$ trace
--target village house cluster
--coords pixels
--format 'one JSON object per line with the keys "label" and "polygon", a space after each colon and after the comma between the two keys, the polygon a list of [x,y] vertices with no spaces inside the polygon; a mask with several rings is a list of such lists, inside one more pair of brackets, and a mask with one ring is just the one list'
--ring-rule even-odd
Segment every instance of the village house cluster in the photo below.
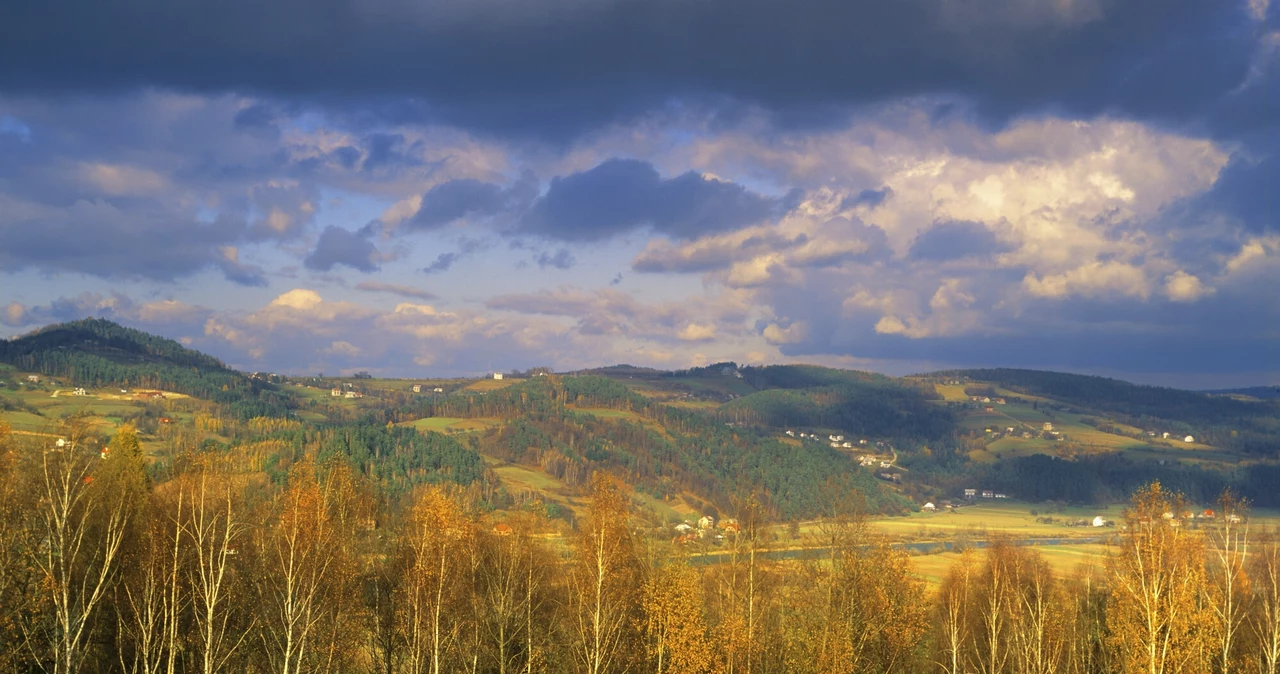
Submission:
{"label": "village house cluster", "polygon": [[714,515],[703,515],[694,523],[682,522],[674,526],[675,536],[672,542],[680,544],[687,544],[701,540],[707,540],[718,546],[722,543],[726,535],[735,535],[742,530],[736,519],[728,518],[718,521]]}

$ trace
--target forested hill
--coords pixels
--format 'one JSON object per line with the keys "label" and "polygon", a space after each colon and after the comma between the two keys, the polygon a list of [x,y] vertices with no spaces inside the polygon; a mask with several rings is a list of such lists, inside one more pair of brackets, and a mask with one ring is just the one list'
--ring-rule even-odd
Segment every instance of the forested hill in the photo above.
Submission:
{"label": "forested hill", "polygon": [[162,389],[233,405],[240,414],[247,416],[277,416],[287,409],[287,397],[265,382],[250,379],[213,357],[185,347],[176,341],[123,326],[108,320],[91,318],[51,325],[11,340],[0,340],[0,361],[24,370],[65,378],[76,385],[92,387],[113,386]]}
{"label": "forested hill", "polygon": [[1174,429],[1193,428],[1213,444],[1228,446],[1250,453],[1274,452],[1277,436],[1276,420],[1280,413],[1280,402],[1255,400],[1171,388],[1139,385],[1103,377],[1019,369],[974,369],[935,372],[930,377],[954,377],[997,385],[1015,393],[1050,398],[1090,412],[1106,414],[1136,426],[1144,426],[1155,420],[1167,422]]}

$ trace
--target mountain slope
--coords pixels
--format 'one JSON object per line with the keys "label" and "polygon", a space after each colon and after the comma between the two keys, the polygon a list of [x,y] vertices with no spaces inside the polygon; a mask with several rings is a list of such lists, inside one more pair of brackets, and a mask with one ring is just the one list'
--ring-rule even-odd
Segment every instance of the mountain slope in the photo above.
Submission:
{"label": "mountain slope", "polygon": [[242,416],[279,416],[288,408],[288,397],[266,383],[251,379],[228,367],[216,358],[187,348],[175,341],[123,326],[107,320],[90,318],[46,327],[11,340],[0,340],[0,361],[24,370],[65,378],[77,385],[89,387],[115,386],[162,389],[233,405]]}

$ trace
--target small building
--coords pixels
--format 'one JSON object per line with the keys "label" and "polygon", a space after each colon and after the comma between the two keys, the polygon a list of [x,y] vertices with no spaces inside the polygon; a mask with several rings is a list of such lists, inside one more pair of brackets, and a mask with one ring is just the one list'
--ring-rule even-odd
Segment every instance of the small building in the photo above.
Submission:
{"label": "small building", "polygon": [[887,461],[881,461],[880,466],[883,468],[887,468],[891,467],[891,463]]}
{"label": "small building", "polygon": [[160,417],[158,421],[162,424],[172,424],[172,419],[168,417]]}
{"label": "small building", "polygon": [[869,443],[868,442],[866,439],[861,439],[859,442],[860,445],[865,446]]}
{"label": "small building", "polygon": [[833,441],[831,442],[830,443],[830,447],[835,448],[839,448],[841,443]]}
{"label": "small building", "polygon": [[362,398],[363,394],[357,391],[348,391],[342,396],[346,399],[353,399]]}
{"label": "small building", "polygon": [[55,445],[58,448],[63,448],[67,446],[68,442],[64,438],[60,438],[56,440]]}
{"label": "small building", "polygon": [[852,443],[846,441],[846,442],[841,443],[842,448],[851,448],[853,447]]}
{"label": "small building", "polygon": [[78,396],[83,396],[87,395],[86,389],[82,388],[77,388],[73,391],[73,395]]}
{"label": "small building", "polygon": [[994,412],[994,407],[990,406],[986,406],[984,409],[985,412]]}
{"label": "small building", "polygon": [[994,496],[995,499],[1006,499],[1008,498],[1007,494],[997,492]]}
{"label": "small building", "polygon": [[931,512],[935,512],[937,509],[935,505],[931,502],[927,502],[921,507],[922,511]]}
{"label": "small building", "polygon": [[1053,431],[1054,427],[1052,423],[1048,421],[1044,422],[1042,427],[1044,431]]}
{"label": "small building", "polygon": [[698,529],[707,529],[714,528],[716,521],[715,517],[708,515],[703,515],[698,521]]}
{"label": "small building", "polygon": [[496,372],[491,376],[495,380],[500,380],[504,379],[504,375],[502,373]]}
{"label": "small building", "polygon": [[981,496],[982,498],[987,499],[993,499],[995,495],[993,491],[989,490],[983,490]]}
{"label": "small building", "polygon": [[977,493],[977,489],[964,489],[964,497],[968,499],[972,499],[976,497]]}
{"label": "small building", "polygon": [[1002,398],[998,398],[994,401],[999,405],[1006,405],[1007,403],[1006,399]]}
{"label": "small building", "polygon": [[1194,442],[1194,438],[1192,435],[1188,435],[1184,437],[1184,442],[1188,443],[1192,443]]}
{"label": "small building", "polygon": [[1093,527],[1102,527],[1106,526],[1106,519],[1100,515],[1094,517],[1091,523]]}
{"label": "small building", "polygon": [[691,533],[696,529],[692,525],[682,522],[674,527],[676,532],[682,534],[686,534]]}
{"label": "small building", "polygon": [[1171,436],[1169,432],[1163,432],[1161,435],[1162,439],[1167,439]]}
{"label": "small building", "polygon": [[510,536],[514,532],[512,527],[504,522],[500,522],[493,527],[493,533],[498,536]]}
{"label": "small building", "polygon": [[28,375],[26,378],[27,381],[33,383],[38,383],[41,379],[36,375]]}
{"label": "small building", "polygon": [[444,391],[445,390],[441,387],[436,387],[434,390],[435,393],[443,393]]}
{"label": "small building", "polygon": [[794,431],[790,430],[785,430],[785,434],[791,437],[794,437],[795,435]]}
{"label": "small building", "polygon": [[422,384],[414,384],[412,387],[412,392],[416,393],[420,393],[422,388]]}
{"label": "small building", "polygon": [[331,396],[334,397],[341,397],[342,395],[342,390],[338,388],[335,388],[331,389]]}

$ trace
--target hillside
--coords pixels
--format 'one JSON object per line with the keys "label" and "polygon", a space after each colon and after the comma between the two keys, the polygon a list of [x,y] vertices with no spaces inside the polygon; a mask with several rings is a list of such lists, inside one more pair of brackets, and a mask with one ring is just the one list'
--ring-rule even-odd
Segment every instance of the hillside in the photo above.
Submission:
{"label": "hillside", "polygon": [[[753,498],[780,520],[804,520],[821,515],[832,493],[858,493],[875,512],[897,513],[977,487],[998,489],[1028,501],[1115,502],[1154,476],[1200,499],[1230,484],[1260,504],[1280,504],[1274,488],[1280,405],[1254,398],[1146,387],[1103,378],[1021,370],[965,370],[903,378],[807,365],[742,366],[729,362],[672,372],[622,365],[560,375],[471,380],[275,377],[247,376],[174,341],[99,320],[56,325],[0,344],[0,374],[9,391],[0,394],[0,418],[22,432],[45,433],[69,419],[87,419],[102,433],[132,423],[159,466],[181,447],[240,455],[251,472],[279,482],[302,454],[346,462],[388,494],[405,495],[422,483],[449,482],[479,490],[489,507],[503,509],[539,505],[570,520],[579,513],[592,474],[603,469],[635,489],[635,505],[661,521],[701,512],[731,512]],[[161,400],[133,389],[167,391]],[[46,379],[26,383],[27,372]]]}
{"label": "hillside", "polygon": [[1231,449],[1247,454],[1264,455],[1274,452],[1280,439],[1280,401],[1251,400],[1162,387],[1144,386],[1102,377],[1016,369],[988,369],[939,372],[929,376],[933,378],[957,378],[976,383],[986,383],[999,387],[1012,394],[1049,399],[1073,408],[1085,414],[1108,417],[1125,425],[1141,429],[1160,429],[1178,437],[1189,435],[1200,438],[1202,444]]}
{"label": "hillside", "polygon": [[75,386],[142,388],[159,389],[234,405],[241,416],[280,416],[287,412],[289,399],[266,382],[250,378],[227,367],[216,358],[187,348],[176,341],[122,326],[108,320],[91,318],[46,327],[11,340],[0,340],[0,361],[21,370],[65,379]]}

